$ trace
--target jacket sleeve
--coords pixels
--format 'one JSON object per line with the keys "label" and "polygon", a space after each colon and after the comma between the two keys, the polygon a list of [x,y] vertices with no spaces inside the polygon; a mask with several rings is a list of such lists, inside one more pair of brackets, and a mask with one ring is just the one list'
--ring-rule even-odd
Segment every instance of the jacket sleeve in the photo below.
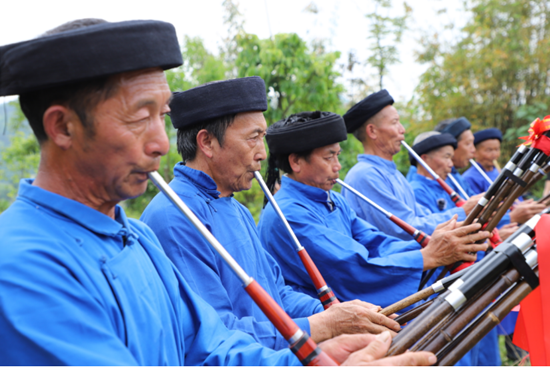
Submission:
{"label": "jacket sleeve", "polygon": [[115,331],[108,311],[86,289],[75,277],[62,259],[67,255],[56,256],[54,251],[45,252],[30,250],[17,257],[18,262],[2,263],[0,281],[0,340],[2,340],[2,362],[8,365],[138,365],[137,361]]}
{"label": "jacket sleeve", "polygon": [[[367,177],[363,176],[356,179],[353,184],[354,188],[364,194],[373,201],[394,215],[417,229],[422,231],[429,235],[433,233],[437,225],[450,219],[454,214],[458,214],[458,220],[464,220],[466,216],[464,210],[460,208],[456,208],[442,213],[433,213],[427,208],[415,202],[414,209],[395,196],[388,183],[382,178],[374,175]],[[346,192],[345,197],[351,202],[360,207],[362,212],[367,213],[368,222],[388,234],[403,239],[411,239],[410,235],[388,219],[385,215],[379,212],[368,203],[359,198],[354,198],[352,193]]]}
{"label": "jacket sleeve", "polygon": [[[423,260],[417,244],[412,241],[403,241],[387,236],[361,220],[354,220],[353,225],[354,236],[351,236],[343,230],[325,223],[305,208],[295,205],[291,211],[285,210],[286,217],[301,243],[306,249],[327,282],[339,299],[345,301],[359,299],[383,306],[391,304],[415,292],[418,287],[423,267]],[[290,238],[280,221],[262,222],[263,236],[268,236],[269,248],[277,254],[276,258],[284,262],[283,268],[291,268],[300,278],[301,286],[311,284],[311,280],[297,256],[286,256],[291,251]],[[269,233],[264,231],[269,227]],[[374,254],[383,256],[377,258]]]}
{"label": "jacket sleeve", "polygon": [[[167,204],[163,210],[156,210],[152,216],[145,212],[142,219],[153,229],[166,253],[175,265],[191,288],[195,292],[216,310],[227,328],[234,330],[240,330],[250,335],[262,345],[277,350],[288,347],[288,343],[270,321],[257,321],[254,316],[238,317],[234,311],[238,306],[233,303],[221,278],[223,272],[230,272],[231,270],[211,248],[207,241],[199,234],[197,230],[185,221],[172,205]],[[243,289],[240,280],[233,274],[229,274],[231,281],[234,281],[234,288],[241,292],[243,297],[249,297]],[[309,322],[305,319],[296,319],[297,323],[309,333]],[[196,211],[196,213],[210,231],[210,224],[205,220],[206,214]],[[221,237],[219,241],[223,244]]]}

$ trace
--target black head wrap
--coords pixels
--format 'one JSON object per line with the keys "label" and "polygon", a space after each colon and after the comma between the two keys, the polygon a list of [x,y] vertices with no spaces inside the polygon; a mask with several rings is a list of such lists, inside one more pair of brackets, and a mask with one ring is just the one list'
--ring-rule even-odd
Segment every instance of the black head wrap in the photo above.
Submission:
{"label": "black head wrap", "polygon": [[314,149],[346,140],[347,136],[345,124],[343,119],[340,115],[330,112],[313,111],[315,112],[303,112],[292,115],[285,119],[276,122],[267,129],[266,138],[269,150],[268,168],[266,182],[272,193],[276,183],[280,181],[278,169],[284,164],[288,165],[288,155],[292,153],[299,153],[308,152]]}
{"label": "black head wrap", "polygon": [[465,117],[461,117],[453,121],[444,128],[440,130],[438,130],[442,133],[448,133],[455,137],[456,139],[465,131],[471,128],[471,124]]}
{"label": "black head wrap", "polygon": [[0,47],[0,95],[17,95],[109,75],[155,67],[159,67],[165,70],[182,64],[182,58],[175,30],[172,24],[159,21],[144,20],[113,23],[104,23],[88,26],[22,42]]}
{"label": "black head wrap", "polygon": [[215,119],[227,115],[253,111],[263,111],[267,110],[267,100],[264,80],[257,76],[243,78],[212,82],[188,90],[183,92],[175,92],[170,104],[171,112],[170,114],[173,126],[177,129],[191,126],[201,122]]}
{"label": "black head wrap", "polygon": [[[427,153],[444,146],[451,145],[455,150],[457,147],[457,141],[451,134],[445,133],[436,134],[429,137],[413,145],[412,149],[420,156]],[[409,153],[409,160],[412,166],[416,166],[417,162],[415,158]]]}
{"label": "black head wrap", "polygon": [[356,130],[368,120],[379,112],[385,107],[389,105],[393,105],[395,99],[384,89],[381,91],[371,94],[350,108],[343,117],[344,118],[348,133],[352,133]]}
{"label": "black head wrap", "polygon": [[474,144],[476,145],[486,140],[493,139],[498,139],[501,143],[502,141],[502,134],[500,130],[496,128],[490,128],[488,129],[482,130],[477,132],[473,134],[474,136]]}

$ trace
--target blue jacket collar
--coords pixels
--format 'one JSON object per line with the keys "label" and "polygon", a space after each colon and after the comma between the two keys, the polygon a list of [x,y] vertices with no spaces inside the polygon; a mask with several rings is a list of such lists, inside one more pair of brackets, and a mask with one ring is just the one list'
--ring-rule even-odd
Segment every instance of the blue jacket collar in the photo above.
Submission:
{"label": "blue jacket collar", "polygon": [[310,186],[299,182],[285,175],[282,178],[281,187],[285,187],[286,190],[295,191],[299,192],[299,194],[304,196],[311,200],[322,203],[328,205],[329,196],[328,192],[316,187]]}
{"label": "blue jacket collar", "polygon": [[174,172],[175,178],[184,181],[189,181],[195,186],[208,195],[214,198],[219,198],[220,193],[217,189],[217,185],[211,177],[205,173],[201,171],[190,168],[183,164],[183,162],[179,162],[174,168]]}
{"label": "blue jacket collar", "polygon": [[380,157],[374,155],[368,154],[358,154],[357,158],[359,162],[364,162],[381,168],[386,171],[392,172],[397,170],[396,164],[392,161],[389,161]]}
{"label": "blue jacket collar", "polygon": [[128,234],[132,235],[129,223],[124,211],[119,205],[115,206],[115,220],[104,214],[94,209],[74,200],[62,196],[32,185],[34,179],[22,179],[20,183],[18,196],[30,201],[38,206],[49,209],[57,214],[75,222],[87,229],[95,233],[109,236],[124,235]]}

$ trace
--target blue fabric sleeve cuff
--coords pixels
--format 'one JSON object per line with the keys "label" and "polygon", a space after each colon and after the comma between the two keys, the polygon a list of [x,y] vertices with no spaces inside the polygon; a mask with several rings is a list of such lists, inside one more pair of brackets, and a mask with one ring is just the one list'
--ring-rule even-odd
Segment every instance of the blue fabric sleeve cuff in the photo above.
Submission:
{"label": "blue fabric sleeve cuff", "polygon": [[450,210],[449,211],[451,214],[451,218],[453,214],[458,214],[458,218],[457,221],[464,221],[466,218],[466,214],[464,210],[464,209],[458,207]]}
{"label": "blue fabric sleeve cuff", "polygon": [[310,327],[309,321],[307,317],[302,317],[304,318],[297,318],[293,319],[300,328],[306,332],[311,336]]}

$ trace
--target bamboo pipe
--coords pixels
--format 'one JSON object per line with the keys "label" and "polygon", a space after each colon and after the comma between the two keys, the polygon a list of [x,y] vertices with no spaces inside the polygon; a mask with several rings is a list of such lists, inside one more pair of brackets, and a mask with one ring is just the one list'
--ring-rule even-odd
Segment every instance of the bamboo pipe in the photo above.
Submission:
{"label": "bamboo pipe", "polygon": [[368,203],[387,217],[394,223],[410,235],[423,247],[427,246],[428,243],[431,238],[430,236],[419,230],[418,230],[386,210],[364,195],[357,190],[338,178],[336,182],[360,198]]}
{"label": "bamboo pipe", "polygon": [[415,318],[419,315],[427,308],[433,303],[433,300],[429,300],[418,306],[404,313],[396,318],[395,317],[395,321],[402,325]]}
{"label": "bamboo pipe", "polygon": [[149,172],[148,176],[158,189],[164,193],[167,197],[193,225],[211,246],[222,258],[233,271],[243,282],[243,286],[247,292],[283,336],[289,343],[291,349],[300,361],[305,365],[337,365],[337,363],[327,354],[318,347],[305,331],[301,330],[295,322],[290,317],[273,299],[255,280],[248,275],[189,208],[164,180],[158,172]]}
{"label": "bamboo pipe", "polygon": [[490,186],[483,196],[478,202],[474,208],[467,217],[463,225],[465,226],[473,223],[473,222],[482,212],[486,206],[492,199],[507,179],[507,174],[516,172],[517,165],[525,161],[524,156],[529,156],[529,162],[532,157],[534,149],[532,148],[528,148],[524,145],[521,145],[516,151],[495,180]]}
{"label": "bamboo pipe", "polygon": [[[457,361],[492,329],[503,320],[505,316],[509,314],[511,310],[525,298],[533,290],[526,281],[522,281],[491,307],[472,327],[467,330],[456,345],[447,353],[438,360],[437,365],[445,366],[454,365]],[[535,271],[537,277],[539,272],[537,268]]]}
{"label": "bamboo pipe", "polygon": [[[436,353],[442,349],[445,345],[453,340],[464,327],[465,327],[496,298],[503,292],[510,287],[520,279],[520,274],[514,267],[504,273],[499,278],[488,290],[479,292],[480,297],[468,307],[463,309],[455,319],[447,325],[439,333],[432,341],[420,350],[427,351],[431,351]],[[536,266],[538,259],[536,250],[531,250],[526,256],[526,262],[532,267]]]}
{"label": "bamboo pipe", "polygon": [[417,292],[412,295],[405,298],[383,309],[379,312],[386,316],[393,314],[415,303],[425,299],[429,297],[434,294],[439,293],[445,290],[468,271],[470,271],[475,268],[478,264],[475,264],[470,267],[462,270],[453,274],[434,283],[429,287]]}
{"label": "bamboo pipe", "polygon": [[284,215],[262,177],[259,171],[255,171],[254,176],[260,185],[266,197],[267,197],[273,208],[283,223],[293,242],[295,244],[296,250],[300,258],[316,289],[319,298],[324,308],[327,309],[335,304],[339,304],[340,302],[336,297],[330,287],[329,287],[315,264],[304,247],[302,246]]}
{"label": "bamboo pipe", "polygon": [[465,202],[446,182],[442,180],[438,174],[407,144],[404,140],[400,142],[408,151],[412,155],[416,161],[422,165],[428,172],[450,196],[452,201],[454,202],[457,207],[461,207]]}

